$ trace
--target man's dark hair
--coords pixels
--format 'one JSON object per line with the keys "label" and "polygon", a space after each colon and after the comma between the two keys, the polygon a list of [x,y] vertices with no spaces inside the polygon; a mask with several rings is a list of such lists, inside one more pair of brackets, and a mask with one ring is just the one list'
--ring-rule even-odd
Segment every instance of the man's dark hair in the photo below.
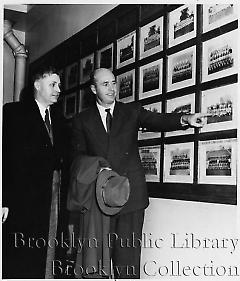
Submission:
{"label": "man's dark hair", "polygon": [[55,74],[59,75],[59,74],[56,68],[52,66],[43,66],[39,68],[33,73],[32,78],[32,83],[36,82],[35,81],[45,77],[46,75],[50,75]]}
{"label": "man's dark hair", "polygon": [[40,79],[45,77],[46,75],[50,75],[55,74],[59,75],[59,73],[55,67],[54,66],[46,65],[48,66],[43,66],[39,67],[34,71],[33,71],[30,80],[29,78],[29,83],[27,87],[25,88],[21,94],[21,101],[33,100],[34,98],[35,89],[34,86],[34,82]]}

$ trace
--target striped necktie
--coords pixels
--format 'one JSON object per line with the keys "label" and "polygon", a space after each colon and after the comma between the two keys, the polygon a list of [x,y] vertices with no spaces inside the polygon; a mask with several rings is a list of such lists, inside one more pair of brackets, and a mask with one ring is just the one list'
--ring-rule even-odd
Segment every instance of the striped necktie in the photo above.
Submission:
{"label": "striped necktie", "polygon": [[47,129],[48,129],[48,133],[51,134],[51,126],[49,114],[49,110],[47,108],[45,111],[45,121],[44,119]]}

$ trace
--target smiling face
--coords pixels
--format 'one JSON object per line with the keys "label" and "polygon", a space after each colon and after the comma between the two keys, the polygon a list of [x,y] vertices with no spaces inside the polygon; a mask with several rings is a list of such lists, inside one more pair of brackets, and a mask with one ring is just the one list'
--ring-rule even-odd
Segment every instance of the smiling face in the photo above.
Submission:
{"label": "smiling face", "polygon": [[35,99],[41,103],[42,105],[47,107],[57,102],[58,98],[60,94],[60,79],[58,75],[54,73],[55,74],[44,74],[42,78],[40,78],[34,82],[35,94]]}
{"label": "smiling face", "polygon": [[100,69],[96,70],[94,77],[94,84],[90,86],[92,91],[96,96],[97,102],[101,105],[105,107],[109,107],[114,101],[116,97],[117,91],[116,82],[115,78],[113,74],[110,70],[102,68],[103,69]]}

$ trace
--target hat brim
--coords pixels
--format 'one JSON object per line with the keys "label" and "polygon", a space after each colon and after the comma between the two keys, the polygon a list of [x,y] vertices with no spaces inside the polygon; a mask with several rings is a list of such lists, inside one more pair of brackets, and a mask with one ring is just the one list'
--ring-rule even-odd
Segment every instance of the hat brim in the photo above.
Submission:
{"label": "hat brim", "polygon": [[120,176],[115,171],[106,169],[102,171],[101,171],[97,179],[96,186],[96,197],[99,207],[104,214],[109,215],[114,215],[120,212],[124,205],[119,207],[112,207],[108,206],[104,203],[103,194],[103,187],[106,181],[111,177]]}

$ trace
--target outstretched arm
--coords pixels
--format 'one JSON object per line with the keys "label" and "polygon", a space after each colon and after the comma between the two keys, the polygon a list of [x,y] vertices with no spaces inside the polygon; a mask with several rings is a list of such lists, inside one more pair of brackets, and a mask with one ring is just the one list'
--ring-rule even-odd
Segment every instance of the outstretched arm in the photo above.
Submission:
{"label": "outstretched arm", "polygon": [[179,130],[187,127],[187,126],[199,128],[204,126],[207,120],[207,116],[210,116],[210,114],[202,113],[189,114],[167,113],[160,113],[152,112],[141,107],[140,112],[140,126],[149,130],[150,131],[168,131]]}
{"label": "outstretched arm", "polygon": [[207,117],[210,116],[211,116],[211,114],[201,113],[194,113],[196,114],[191,114],[183,115],[181,119],[181,121],[183,125],[187,125],[193,127],[199,128],[203,127],[206,123],[207,121]]}

